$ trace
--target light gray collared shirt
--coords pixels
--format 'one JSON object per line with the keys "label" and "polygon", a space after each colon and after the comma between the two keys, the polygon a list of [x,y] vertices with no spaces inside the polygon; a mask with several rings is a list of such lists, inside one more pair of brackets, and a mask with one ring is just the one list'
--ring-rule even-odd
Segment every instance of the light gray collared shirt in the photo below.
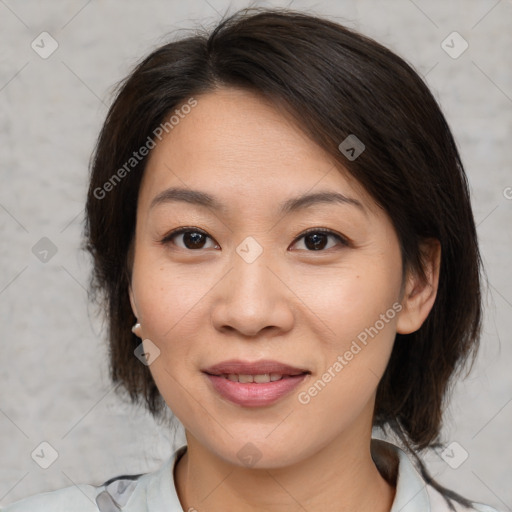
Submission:
{"label": "light gray collared shirt", "polygon": [[[140,475],[115,477],[99,486],[83,484],[38,494],[25,498],[5,507],[0,507],[0,512],[171,512],[194,512],[194,509],[183,511],[174,485],[174,468],[176,463],[188,447],[182,444],[159,469],[153,472]],[[384,443],[398,456],[398,468],[395,498],[390,512],[450,512],[448,505],[442,496],[432,487],[426,484],[404,451],[388,442],[372,440],[378,443]],[[472,510],[480,512],[497,512],[493,507],[476,503],[474,509],[468,509],[455,503],[457,512]]]}

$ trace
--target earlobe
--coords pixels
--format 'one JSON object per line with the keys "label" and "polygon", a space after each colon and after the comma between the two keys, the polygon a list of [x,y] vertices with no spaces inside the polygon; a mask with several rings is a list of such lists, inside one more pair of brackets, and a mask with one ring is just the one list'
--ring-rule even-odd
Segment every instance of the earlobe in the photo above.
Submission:
{"label": "earlobe", "polygon": [[139,316],[137,310],[135,303],[135,301],[133,291],[130,282],[129,287],[129,297],[132,310],[134,315],[137,319],[137,321],[133,326],[131,330],[137,336],[142,339],[141,325],[138,321]]}
{"label": "earlobe", "polygon": [[408,274],[404,293],[402,301],[402,310],[398,316],[396,329],[399,334],[409,334],[418,330],[425,321],[433,306],[436,298],[439,283],[439,279],[441,259],[441,247],[440,242],[436,239],[427,239],[422,243],[421,248],[425,273],[425,279],[422,279],[420,275],[412,272]]}

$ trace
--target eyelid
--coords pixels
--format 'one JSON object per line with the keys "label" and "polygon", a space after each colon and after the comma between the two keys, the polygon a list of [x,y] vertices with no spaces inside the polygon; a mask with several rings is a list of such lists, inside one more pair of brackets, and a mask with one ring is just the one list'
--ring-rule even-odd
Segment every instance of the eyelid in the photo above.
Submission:
{"label": "eyelid", "polygon": [[165,242],[170,240],[173,237],[184,232],[191,231],[198,232],[207,236],[213,239],[208,233],[201,229],[194,226],[182,226],[184,227],[177,228],[165,234],[161,241],[161,242]]}

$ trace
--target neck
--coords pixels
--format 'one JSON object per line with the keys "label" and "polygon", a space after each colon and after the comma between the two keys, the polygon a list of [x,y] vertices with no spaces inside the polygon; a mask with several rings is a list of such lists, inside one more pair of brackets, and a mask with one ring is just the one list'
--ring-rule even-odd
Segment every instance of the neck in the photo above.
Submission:
{"label": "neck", "polygon": [[395,493],[394,483],[386,480],[379,471],[372,457],[372,450],[380,466],[396,464],[383,452],[378,453],[378,446],[370,444],[371,430],[370,435],[356,439],[346,437],[335,440],[322,448],[307,459],[280,468],[264,469],[247,468],[231,464],[211,453],[187,432],[187,450],[175,467],[175,479],[177,492],[184,510],[207,510],[214,512],[228,510],[238,510],[242,512],[290,512],[299,510],[350,511],[390,512]]}

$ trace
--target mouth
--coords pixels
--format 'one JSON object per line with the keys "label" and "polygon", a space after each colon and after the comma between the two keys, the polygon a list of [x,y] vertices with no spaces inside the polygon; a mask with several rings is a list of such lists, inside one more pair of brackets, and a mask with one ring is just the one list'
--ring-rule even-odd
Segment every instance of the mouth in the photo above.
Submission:
{"label": "mouth", "polygon": [[246,383],[253,383],[260,384],[279,381],[280,380],[295,377],[299,375],[303,375],[307,373],[305,372],[292,375],[285,375],[277,373],[268,373],[252,375],[250,374],[236,374],[232,373],[228,374],[207,374],[209,375],[224,378],[233,382]]}
{"label": "mouth", "polygon": [[207,377],[216,393],[231,402],[244,407],[258,407],[270,405],[292,392],[312,371],[273,361],[262,361],[253,363],[231,360],[210,367],[202,371]]}

